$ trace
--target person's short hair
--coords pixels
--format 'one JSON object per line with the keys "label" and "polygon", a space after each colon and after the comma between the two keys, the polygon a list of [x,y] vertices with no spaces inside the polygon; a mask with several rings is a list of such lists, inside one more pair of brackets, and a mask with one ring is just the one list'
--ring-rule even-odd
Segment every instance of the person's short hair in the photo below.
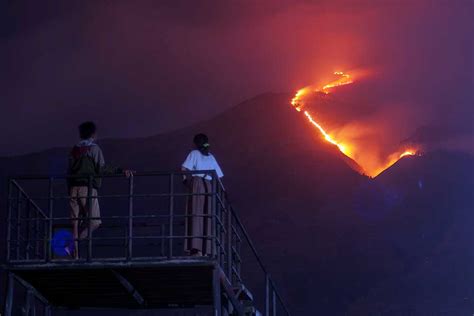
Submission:
{"label": "person's short hair", "polygon": [[195,145],[199,148],[205,148],[209,146],[209,141],[207,135],[201,133],[196,135],[195,134],[193,141]]}
{"label": "person's short hair", "polygon": [[91,121],[87,121],[80,124],[78,128],[79,130],[79,134],[81,139],[88,139],[92,137],[96,132],[96,127],[95,123]]}

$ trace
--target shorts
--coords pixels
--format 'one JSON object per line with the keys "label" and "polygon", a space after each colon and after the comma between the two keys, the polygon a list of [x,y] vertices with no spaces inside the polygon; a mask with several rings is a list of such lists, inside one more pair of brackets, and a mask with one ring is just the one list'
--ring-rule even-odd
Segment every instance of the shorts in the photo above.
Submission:
{"label": "shorts", "polygon": [[87,224],[87,218],[89,215],[91,225],[99,226],[102,222],[100,218],[100,209],[97,197],[97,190],[92,188],[92,194],[91,209],[88,213],[89,200],[88,202],[88,187],[84,186],[75,186],[70,189],[70,196],[71,218],[73,219],[82,218]]}

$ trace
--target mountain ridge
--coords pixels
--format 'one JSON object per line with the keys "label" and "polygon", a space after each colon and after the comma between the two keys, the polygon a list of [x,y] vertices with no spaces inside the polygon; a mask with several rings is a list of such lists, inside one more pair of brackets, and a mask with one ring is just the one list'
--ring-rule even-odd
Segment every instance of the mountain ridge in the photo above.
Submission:
{"label": "mountain ridge", "polygon": [[[402,278],[406,287],[428,277],[440,283],[439,269],[446,269],[449,262],[438,256],[432,256],[441,245],[461,258],[468,255],[458,251],[456,245],[467,247],[468,234],[463,230],[454,235],[455,223],[472,220],[465,213],[473,203],[468,191],[472,184],[473,156],[448,152],[431,152],[419,157],[405,157],[374,179],[363,176],[347,165],[338,149],[324,141],[306,120],[287,103],[292,95],[269,93],[250,99],[211,119],[170,133],[132,140],[105,140],[100,142],[108,162],[140,171],[177,170],[192,146],[192,137],[196,132],[209,133],[212,149],[223,168],[225,185],[231,196],[233,204],[251,235],[294,314],[369,315],[401,305],[404,311],[413,309],[413,301],[406,300],[402,293],[392,296],[390,290],[400,285],[395,281]],[[0,176],[29,173],[62,174],[66,167],[68,148],[56,148],[33,154],[0,160]],[[435,292],[427,292],[426,297],[433,297],[432,301],[418,307],[421,312],[433,312],[444,305]],[[426,255],[442,265],[438,270],[422,271]],[[452,284],[447,283],[443,295],[448,296],[453,292]],[[459,272],[469,273],[467,266],[463,265]],[[0,191],[4,197],[5,188],[2,180]]]}

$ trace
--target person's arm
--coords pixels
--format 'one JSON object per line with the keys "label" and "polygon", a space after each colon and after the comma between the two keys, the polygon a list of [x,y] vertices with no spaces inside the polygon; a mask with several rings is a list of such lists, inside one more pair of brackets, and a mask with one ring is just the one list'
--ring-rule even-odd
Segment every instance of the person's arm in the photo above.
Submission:
{"label": "person's arm", "polygon": [[[189,186],[190,185],[188,177],[186,174],[183,174],[182,177],[182,181],[185,186]],[[190,171],[190,170],[184,167],[181,167],[181,171],[185,172]]]}
{"label": "person's arm", "polygon": [[[181,169],[183,172],[192,171],[195,169],[196,161],[196,156],[194,151],[193,151],[191,152],[190,152],[183,163],[181,167]],[[183,174],[183,182],[185,185],[189,185],[190,181],[190,176],[185,174]]]}
{"label": "person's arm", "polygon": [[133,175],[134,172],[130,170],[126,169],[125,170],[121,168],[114,166],[109,165],[105,163],[105,159],[104,158],[103,153],[99,146],[96,146],[96,151],[94,157],[95,161],[97,165],[97,173],[100,174],[104,175],[117,174],[124,174],[128,177]]}

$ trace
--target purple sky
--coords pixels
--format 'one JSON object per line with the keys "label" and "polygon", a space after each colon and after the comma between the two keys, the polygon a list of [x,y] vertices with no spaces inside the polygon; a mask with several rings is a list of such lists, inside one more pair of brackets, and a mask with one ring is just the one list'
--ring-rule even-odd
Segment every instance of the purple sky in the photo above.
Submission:
{"label": "purple sky", "polygon": [[212,116],[258,94],[266,92],[292,92],[302,87],[322,80],[334,70],[368,69],[374,74],[372,81],[383,80],[374,94],[388,101],[370,105],[374,107],[400,107],[400,113],[411,111],[413,129],[420,127],[419,137],[438,139],[448,133],[451,141],[473,139],[473,2],[469,0],[415,0],[351,1],[345,0],[311,1],[119,1],[3,1],[0,6],[0,97],[2,133],[0,137],[0,155],[8,155],[68,144],[76,142],[76,126],[83,120],[94,120],[99,124],[101,137],[128,137],[145,136],[179,128]]}

